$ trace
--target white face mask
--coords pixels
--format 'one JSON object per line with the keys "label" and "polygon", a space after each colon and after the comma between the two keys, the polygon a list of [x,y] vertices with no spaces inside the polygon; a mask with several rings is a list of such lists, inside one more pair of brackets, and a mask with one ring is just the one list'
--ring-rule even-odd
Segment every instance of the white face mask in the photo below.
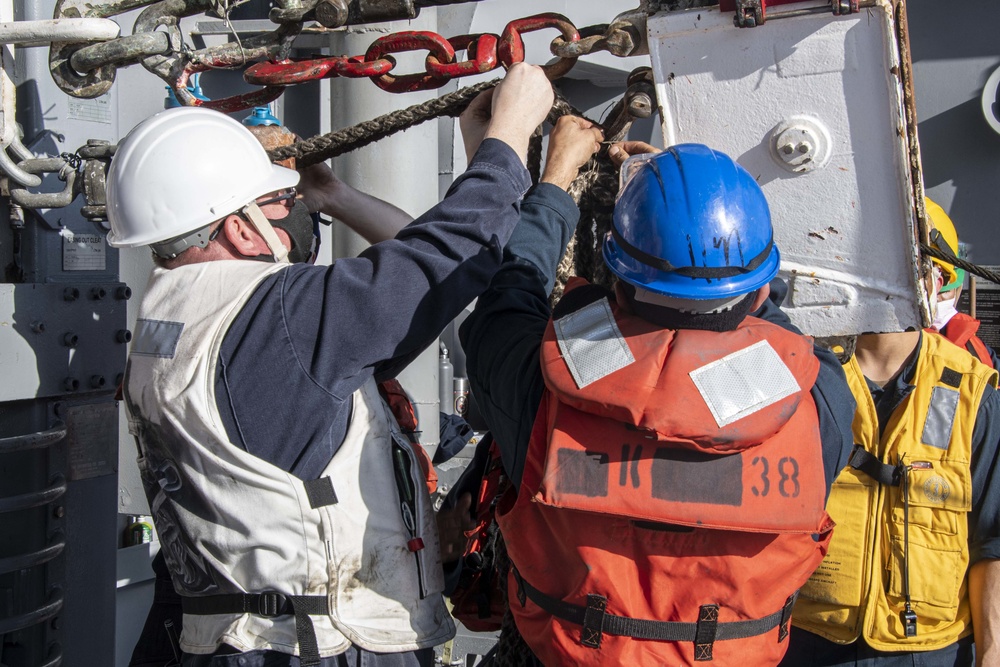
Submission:
{"label": "white face mask", "polygon": [[945,327],[952,317],[958,313],[956,306],[956,298],[939,300],[936,305],[933,323],[934,328],[940,331]]}

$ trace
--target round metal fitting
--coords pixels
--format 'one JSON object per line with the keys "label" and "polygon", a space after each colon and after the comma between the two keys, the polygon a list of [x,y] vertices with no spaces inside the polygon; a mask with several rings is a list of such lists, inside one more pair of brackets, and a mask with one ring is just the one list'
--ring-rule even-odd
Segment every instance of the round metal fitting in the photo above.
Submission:
{"label": "round metal fitting", "polygon": [[790,117],[775,128],[770,135],[770,152],[778,165],[792,173],[808,173],[826,165],[829,161],[832,151],[832,142],[829,132],[824,124],[814,117],[797,115]]}

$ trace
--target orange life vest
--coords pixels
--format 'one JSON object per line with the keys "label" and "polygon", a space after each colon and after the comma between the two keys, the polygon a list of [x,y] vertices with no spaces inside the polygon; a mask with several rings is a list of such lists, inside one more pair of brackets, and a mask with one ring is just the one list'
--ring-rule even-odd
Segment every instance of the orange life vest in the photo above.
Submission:
{"label": "orange life vest", "polygon": [[986,345],[976,334],[980,326],[980,321],[963,313],[956,313],[948,322],[940,333],[946,338],[957,345],[966,349],[983,363],[993,368],[992,358]]}
{"label": "orange life vest", "polygon": [[[617,343],[607,321],[569,341],[555,332],[567,319],[549,323],[540,354],[546,389],[532,432],[521,484],[513,507],[499,509],[498,518],[513,566],[508,585],[512,613],[524,639],[545,665],[677,665],[712,659],[716,665],[774,665],[782,658],[794,595],[823,558],[833,525],[824,510],[825,485],[817,414],[810,392],[820,366],[808,339],[751,317],[732,332],[668,331],[621,311],[606,298],[570,315],[598,307],[585,318],[614,320]],[[733,416],[699,389],[713,386],[721,396],[743,396],[742,416]],[[600,340],[624,346],[635,360],[607,374],[608,362],[626,351],[586,349]],[[588,354],[604,367],[605,375],[580,389],[574,375],[587,374]],[[794,390],[783,397],[770,389],[790,383]]]}

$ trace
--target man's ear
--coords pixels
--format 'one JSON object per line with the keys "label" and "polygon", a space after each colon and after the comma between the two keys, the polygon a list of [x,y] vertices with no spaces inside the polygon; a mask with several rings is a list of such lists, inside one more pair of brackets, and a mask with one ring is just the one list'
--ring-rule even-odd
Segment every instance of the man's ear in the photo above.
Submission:
{"label": "man's ear", "polygon": [[752,313],[758,310],[765,302],[770,294],[770,284],[766,284],[758,289],[752,306],[750,312]]}
{"label": "man's ear", "polygon": [[231,214],[223,220],[223,232],[230,243],[239,254],[248,257],[254,257],[264,254],[269,254],[269,250],[261,238],[246,220],[235,214]]}

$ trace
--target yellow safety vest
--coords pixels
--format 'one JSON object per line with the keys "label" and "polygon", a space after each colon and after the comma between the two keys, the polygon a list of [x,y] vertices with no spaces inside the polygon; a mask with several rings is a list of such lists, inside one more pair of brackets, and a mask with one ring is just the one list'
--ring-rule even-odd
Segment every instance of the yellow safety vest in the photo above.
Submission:
{"label": "yellow safety vest", "polygon": [[[871,647],[885,651],[923,651],[944,647],[972,632],[966,577],[969,563],[967,514],[972,504],[971,444],[976,415],[987,383],[996,388],[998,373],[936,334],[923,333],[911,393],[893,413],[880,440],[876,407],[855,357],[843,367],[858,405],[853,424],[855,442],[885,465],[907,464],[908,541],[905,537],[903,483],[887,486],[849,465],[835,481],[826,509],[837,524],[826,558],[801,591],[793,616],[793,624],[837,643],[848,644],[862,636]],[[916,635],[907,637],[901,615],[905,608],[904,554],[909,562],[909,586],[912,610],[916,615]]]}

